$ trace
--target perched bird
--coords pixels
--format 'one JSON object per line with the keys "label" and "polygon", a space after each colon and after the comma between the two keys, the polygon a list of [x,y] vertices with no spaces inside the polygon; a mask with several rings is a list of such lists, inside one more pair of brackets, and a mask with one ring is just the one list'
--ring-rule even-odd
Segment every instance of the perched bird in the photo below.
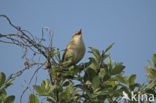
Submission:
{"label": "perched bird", "polygon": [[86,49],[82,38],[82,34],[81,29],[79,31],[74,33],[72,37],[72,39],[66,47],[65,51],[64,52],[62,60],[63,62],[67,61],[70,56],[71,60],[71,61],[69,65],[74,65],[78,63],[83,57],[85,53]]}

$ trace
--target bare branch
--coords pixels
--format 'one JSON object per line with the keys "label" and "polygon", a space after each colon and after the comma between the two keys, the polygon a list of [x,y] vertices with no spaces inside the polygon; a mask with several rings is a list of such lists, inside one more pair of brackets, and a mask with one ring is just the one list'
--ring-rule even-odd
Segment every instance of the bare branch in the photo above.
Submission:
{"label": "bare branch", "polygon": [[5,15],[0,15],[0,17],[2,17],[6,18],[10,25],[16,29],[19,30],[20,28],[12,24],[11,20]]}
{"label": "bare branch", "polygon": [[31,64],[27,64],[27,66],[23,67],[25,68],[17,72],[10,75],[6,81],[6,83],[12,79],[14,79],[18,77],[23,74],[24,71],[29,69],[31,67],[36,65],[40,65],[43,66],[45,64],[41,63],[35,63]]}
{"label": "bare branch", "polygon": [[[35,48],[42,54],[43,54],[44,57],[47,58],[47,56],[44,51],[48,49],[44,46],[35,42],[35,41],[32,35],[31,34],[32,37],[31,39],[27,34],[24,33],[25,30],[21,30],[21,27],[17,26],[14,25],[9,18],[5,15],[0,15],[0,17],[2,17],[6,18],[10,25],[22,34],[23,35],[18,35],[20,34],[16,35],[14,34],[13,36],[19,37],[20,39],[25,41],[30,44]],[[5,37],[10,35],[2,35],[1,33],[0,37]],[[15,40],[16,39],[10,38],[6,38],[9,39]],[[40,49],[42,48],[45,50]],[[32,33],[28,33],[30,34]],[[12,36],[11,34],[10,36]]]}
{"label": "bare branch", "polygon": [[30,84],[32,81],[35,75],[43,65],[42,65],[36,69],[31,78],[28,84],[27,85],[27,86],[23,91],[20,98],[20,103],[22,103],[22,99],[25,93],[29,88]]}
{"label": "bare branch", "polygon": [[[0,15],[0,17],[2,17],[6,19],[9,23],[10,26],[14,28],[17,32],[18,33],[12,33],[4,34],[0,33],[0,42],[3,43],[11,44],[16,45],[24,50],[22,57],[23,60],[24,58],[24,65],[25,67],[21,70],[17,72],[12,74],[8,77],[7,81],[9,81],[12,79],[14,79],[22,75],[24,71],[30,69],[30,68],[34,68],[34,66],[39,66],[35,71],[29,81],[27,86],[22,93],[21,97],[20,98],[20,103],[22,103],[22,99],[24,94],[29,88],[30,84],[32,81],[34,77],[38,71],[42,66],[46,66],[45,67],[48,71],[50,79],[51,84],[54,85],[55,81],[54,80],[51,76],[51,74],[52,74],[50,69],[54,66],[60,66],[55,60],[54,53],[53,55],[53,50],[55,50],[55,48],[53,46],[53,40],[54,32],[48,27],[43,27],[42,30],[42,34],[40,38],[36,37],[30,32],[27,30],[25,30],[21,29],[21,27],[14,25],[9,18],[5,15]],[[48,41],[46,41],[45,36],[44,31],[45,29],[48,33]],[[43,57],[46,59],[44,63],[41,63],[40,60],[41,57]],[[33,54],[32,57],[26,55],[29,53]],[[44,42],[45,40],[46,42],[45,44],[49,44],[48,45],[44,45]],[[35,56],[38,56],[37,60],[36,60]],[[37,77],[35,82],[36,84],[37,79]]]}

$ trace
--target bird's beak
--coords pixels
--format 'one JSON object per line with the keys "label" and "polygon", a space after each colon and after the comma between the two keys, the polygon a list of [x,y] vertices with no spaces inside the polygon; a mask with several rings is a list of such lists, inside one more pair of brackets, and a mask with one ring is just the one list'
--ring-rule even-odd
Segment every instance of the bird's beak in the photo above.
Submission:
{"label": "bird's beak", "polygon": [[81,29],[78,31],[79,36],[80,35],[82,34]]}

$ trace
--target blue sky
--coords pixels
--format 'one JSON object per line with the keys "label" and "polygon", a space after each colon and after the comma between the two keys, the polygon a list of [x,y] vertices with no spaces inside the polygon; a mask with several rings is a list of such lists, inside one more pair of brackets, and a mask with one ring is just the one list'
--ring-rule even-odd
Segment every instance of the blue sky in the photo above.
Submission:
{"label": "blue sky", "polygon": [[[154,0],[91,0],[66,0],[62,1],[56,0],[0,0],[0,14],[5,14],[11,19],[14,24],[19,25],[23,29],[29,30],[33,35],[40,36],[41,32],[41,28],[47,26],[51,28],[54,32],[54,46],[63,50],[67,44],[70,40],[73,33],[81,28],[82,28],[83,38],[88,51],[89,51],[88,47],[95,47],[101,50],[106,49],[112,42],[116,43],[110,51],[111,56],[114,61],[119,62],[123,62],[126,67],[125,71],[125,75],[129,75],[132,73],[137,74],[137,81],[142,82],[146,80],[146,73],[144,69],[144,66],[148,65],[147,60],[151,60],[152,54],[156,53],[156,28],[156,1]],[[16,72],[23,68],[23,61],[21,60],[22,50],[12,45],[12,46],[5,44],[0,43],[0,70],[8,75],[14,72]],[[28,81],[33,72],[27,71],[19,78],[14,82],[14,87],[9,88],[9,94],[13,94],[17,93],[17,96],[21,95],[21,91],[26,84],[24,80]],[[10,27],[5,19],[0,18],[0,33],[9,33],[16,32]],[[48,77],[46,71],[40,70],[39,75],[40,80],[44,79]],[[86,54],[84,58],[81,62],[87,61],[90,54],[86,52]],[[28,96],[25,96],[23,100],[27,100]],[[19,97],[16,98],[17,103],[19,101]]]}

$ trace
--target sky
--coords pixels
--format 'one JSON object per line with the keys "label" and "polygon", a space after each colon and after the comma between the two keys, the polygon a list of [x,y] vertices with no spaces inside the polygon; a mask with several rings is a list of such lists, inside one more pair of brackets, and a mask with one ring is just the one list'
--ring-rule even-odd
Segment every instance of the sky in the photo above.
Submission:
{"label": "sky", "polygon": [[[126,67],[124,75],[128,76],[133,73],[137,75],[137,82],[143,83],[142,82],[146,81],[146,73],[143,67],[148,65],[147,60],[151,60],[152,54],[156,53],[156,28],[156,1],[154,0],[61,0],[63,1],[57,0],[0,0],[0,14],[4,14],[8,16],[14,24],[19,26],[23,29],[31,31],[32,34],[36,36],[40,36],[42,27],[48,27],[52,29],[54,33],[53,45],[61,50],[65,48],[65,47],[71,39],[72,34],[82,28],[83,38],[88,52],[90,47],[94,47],[102,51],[108,47],[111,43],[115,42],[115,44],[109,52],[113,61],[119,62],[123,62]],[[16,46],[0,43],[0,72],[4,72],[7,76],[20,70],[24,67],[23,62],[21,58],[22,54],[22,50]],[[13,87],[8,88],[8,94],[16,94],[16,103],[18,103],[21,92],[26,85],[32,74],[32,71],[26,71],[23,75],[15,80]],[[0,18],[0,33],[4,34],[9,33],[16,33],[14,29],[9,26],[7,21],[3,18]],[[46,71],[40,70],[38,74],[39,80],[37,81],[41,81],[49,77]],[[87,51],[84,58],[81,62],[88,61],[89,56],[91,56]],[[29,89],[24,98],[25,103],[27,102],[28,98],[27,94],[31,92]]]}

